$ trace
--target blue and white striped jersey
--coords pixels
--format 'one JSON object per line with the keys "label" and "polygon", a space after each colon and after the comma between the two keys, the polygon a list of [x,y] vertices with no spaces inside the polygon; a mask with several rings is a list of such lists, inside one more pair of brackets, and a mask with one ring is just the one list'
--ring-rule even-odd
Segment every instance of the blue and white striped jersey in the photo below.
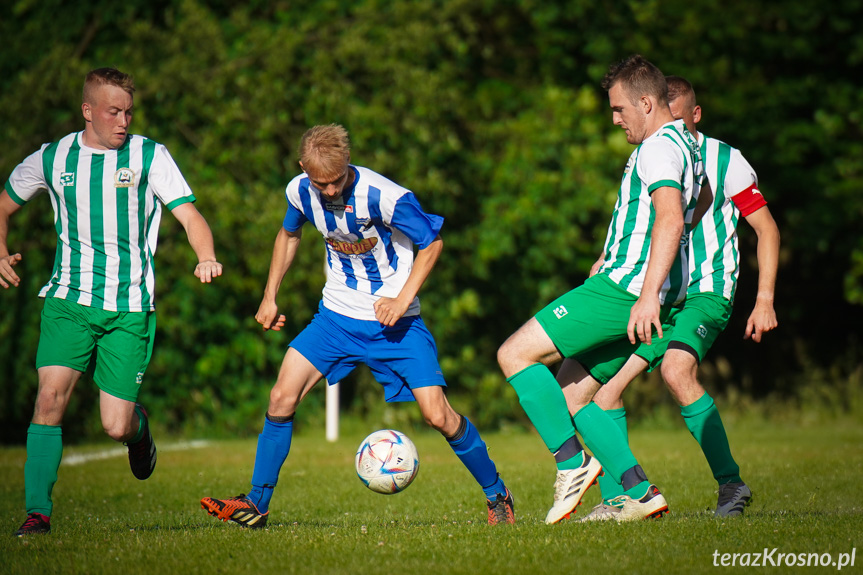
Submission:
{"label": "blue and white striped jersey", "polygon": [[[335,201],[329,202],[312,186],[306,173],[295,177],[286,188],[288,207],[282,226],[291,233],[299,230],[307,220],[311,222],[323,236],[326,245],[327,279],[323,292],[323,305],[336,313],[362,320],[375,320],[374,303],[381,297],[397,297],[406,282],[413,265],[413,244],[423,249],[435,239],[443,224],[443,218],[423,211],[413,192],[366,168],[350,165],[355,175],[353,184]],[[419,298],[415,298],[405,316],[418,315],[420,311]]]}

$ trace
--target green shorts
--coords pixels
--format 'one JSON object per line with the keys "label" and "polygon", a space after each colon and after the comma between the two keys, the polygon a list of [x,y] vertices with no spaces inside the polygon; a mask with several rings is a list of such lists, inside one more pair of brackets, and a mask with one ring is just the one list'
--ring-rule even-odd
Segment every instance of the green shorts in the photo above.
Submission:
{"label": "green shorts", "polygon": [[[604,384],[615,375],[638,346],[629,342],[627,332],[631,308],[638,298],[619,286],[604,274],[597,274],[587,279],[584,284],[563,295],[537,313],[535,317],[562,355],[579,361],[594,378]],[[672,308],[668,306],[661,308],[660,318],[664,325]]]}
{"label": "green shorts", "polygon": [[45,301],[41,318],[41,330],[35,367],[64,366],[83,372],[87,370],[95,351],[94,381],[101,390],[113,396],[133,402],[137,400],[143,377],[151,357],[155,332],[156,320],[154,312],[114,312],[86,306],[61,299],[48,297]]}
{"label": "green shorts", "polygon": [[693,349],[697,355],[698,363],[702,361],[720,333],[726,328],[732,314],[732,304],[726,299],[714,293],[700,293],[687,296],[684,306],[673,313],[670,319],[671,324],[667,329],[664,325],[665,338],[654,341],[652,346],[641,344],[634,353],[647,361],[651,371],[659,366],[670,343],[679,342]]}

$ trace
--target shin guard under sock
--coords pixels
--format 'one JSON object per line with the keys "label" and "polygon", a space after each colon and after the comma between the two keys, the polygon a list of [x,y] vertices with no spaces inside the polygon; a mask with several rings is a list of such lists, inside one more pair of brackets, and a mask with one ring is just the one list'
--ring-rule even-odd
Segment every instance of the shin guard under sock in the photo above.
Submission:
{"label": "shin guard under sock", "polygon": [[575,429],[571,420],[565,398],[560,385],[547,367],[538,363],[530,366],[507,379],[517,393],[520,403],[547,447],[552,454],[558,451],[565,442],[575,436]]}
{"label": "shin guard under sock", "polygon": [[731,482],[741,482],[739,467],[731,454],[726,432],[719,413],[711,396],[706,393],[690,405],[681,407],[681,413],[690,432],[700,445],[715,478],[720,485]]}
{"label": "shin guard under sock", "polygon": [[454,452],[473,476],[483,490],[487,498],[493,500],[498,493],[505,494],[507,489],[499,476],[494,463],[489,457],[486,445],[481,438],[477,429],[466,417],[462,415],[460,425],[454,436],[446,439]]}
{"label": "shin guard under sock", "polygon": [[261,513],[267,513],[273,491],[277,483],[280,470],[290,450],[293,426],[293,417],[285,418],[277,418],[267,414],[263,430],[259,437],[252,480],[252,489],[248,496]]}
{"label": "shin guard under sock", "polygon": [[624,472],[638,464],[617,424],[612,420],[610,416],[592,401],[573,417],[573,422],[588,447],[599,460],[607,474],[610,473],[613,479],[619,482]]}
{"label": "shin guard under sock", "polygon": [[[624,490],[620,482],[615,481],[612,477],[610,473],[604,473],[598,477],[598,482],[601,490],[603,501],[608,501],[623,494]],[[628,434],[625,408],[605,410],[609,416],[620,429],[628,444]]]}
{"label": "shin guard under sock", "polygon": [[27,458],[25,464],[25,497],[27,513],[40,513],[50,517],[53,508],[52,491],[58,477],[58,471],[62,456],[62,431],[60,426],[50,426],[31,423],[27,433]]}

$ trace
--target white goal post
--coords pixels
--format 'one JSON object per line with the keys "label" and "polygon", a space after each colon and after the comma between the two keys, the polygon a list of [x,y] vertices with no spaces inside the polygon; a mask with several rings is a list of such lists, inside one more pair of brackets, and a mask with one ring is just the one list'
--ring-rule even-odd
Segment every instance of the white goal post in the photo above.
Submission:
{"label": "white goal post", "polygon": [[339,428],[339,381],[330,385],[327,380],[325,401],[326,405],[325,409],[326,413],[326,440],[330,442],[334,442],[338,440]]}

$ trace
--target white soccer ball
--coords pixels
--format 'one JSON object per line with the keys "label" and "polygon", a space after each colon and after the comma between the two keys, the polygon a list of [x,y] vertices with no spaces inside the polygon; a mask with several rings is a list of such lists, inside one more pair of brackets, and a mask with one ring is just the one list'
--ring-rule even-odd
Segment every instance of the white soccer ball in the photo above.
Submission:
{"label": "white soccer ball", "polygon": [[396,430],[384,429],[372,433],[362,441],[357,451],[355,461],[357,474],[363,483],[371,490],[383,494],[394,494],[407,488],[416,477],[419,467],[418,453],[414,444],[407,436]]}

